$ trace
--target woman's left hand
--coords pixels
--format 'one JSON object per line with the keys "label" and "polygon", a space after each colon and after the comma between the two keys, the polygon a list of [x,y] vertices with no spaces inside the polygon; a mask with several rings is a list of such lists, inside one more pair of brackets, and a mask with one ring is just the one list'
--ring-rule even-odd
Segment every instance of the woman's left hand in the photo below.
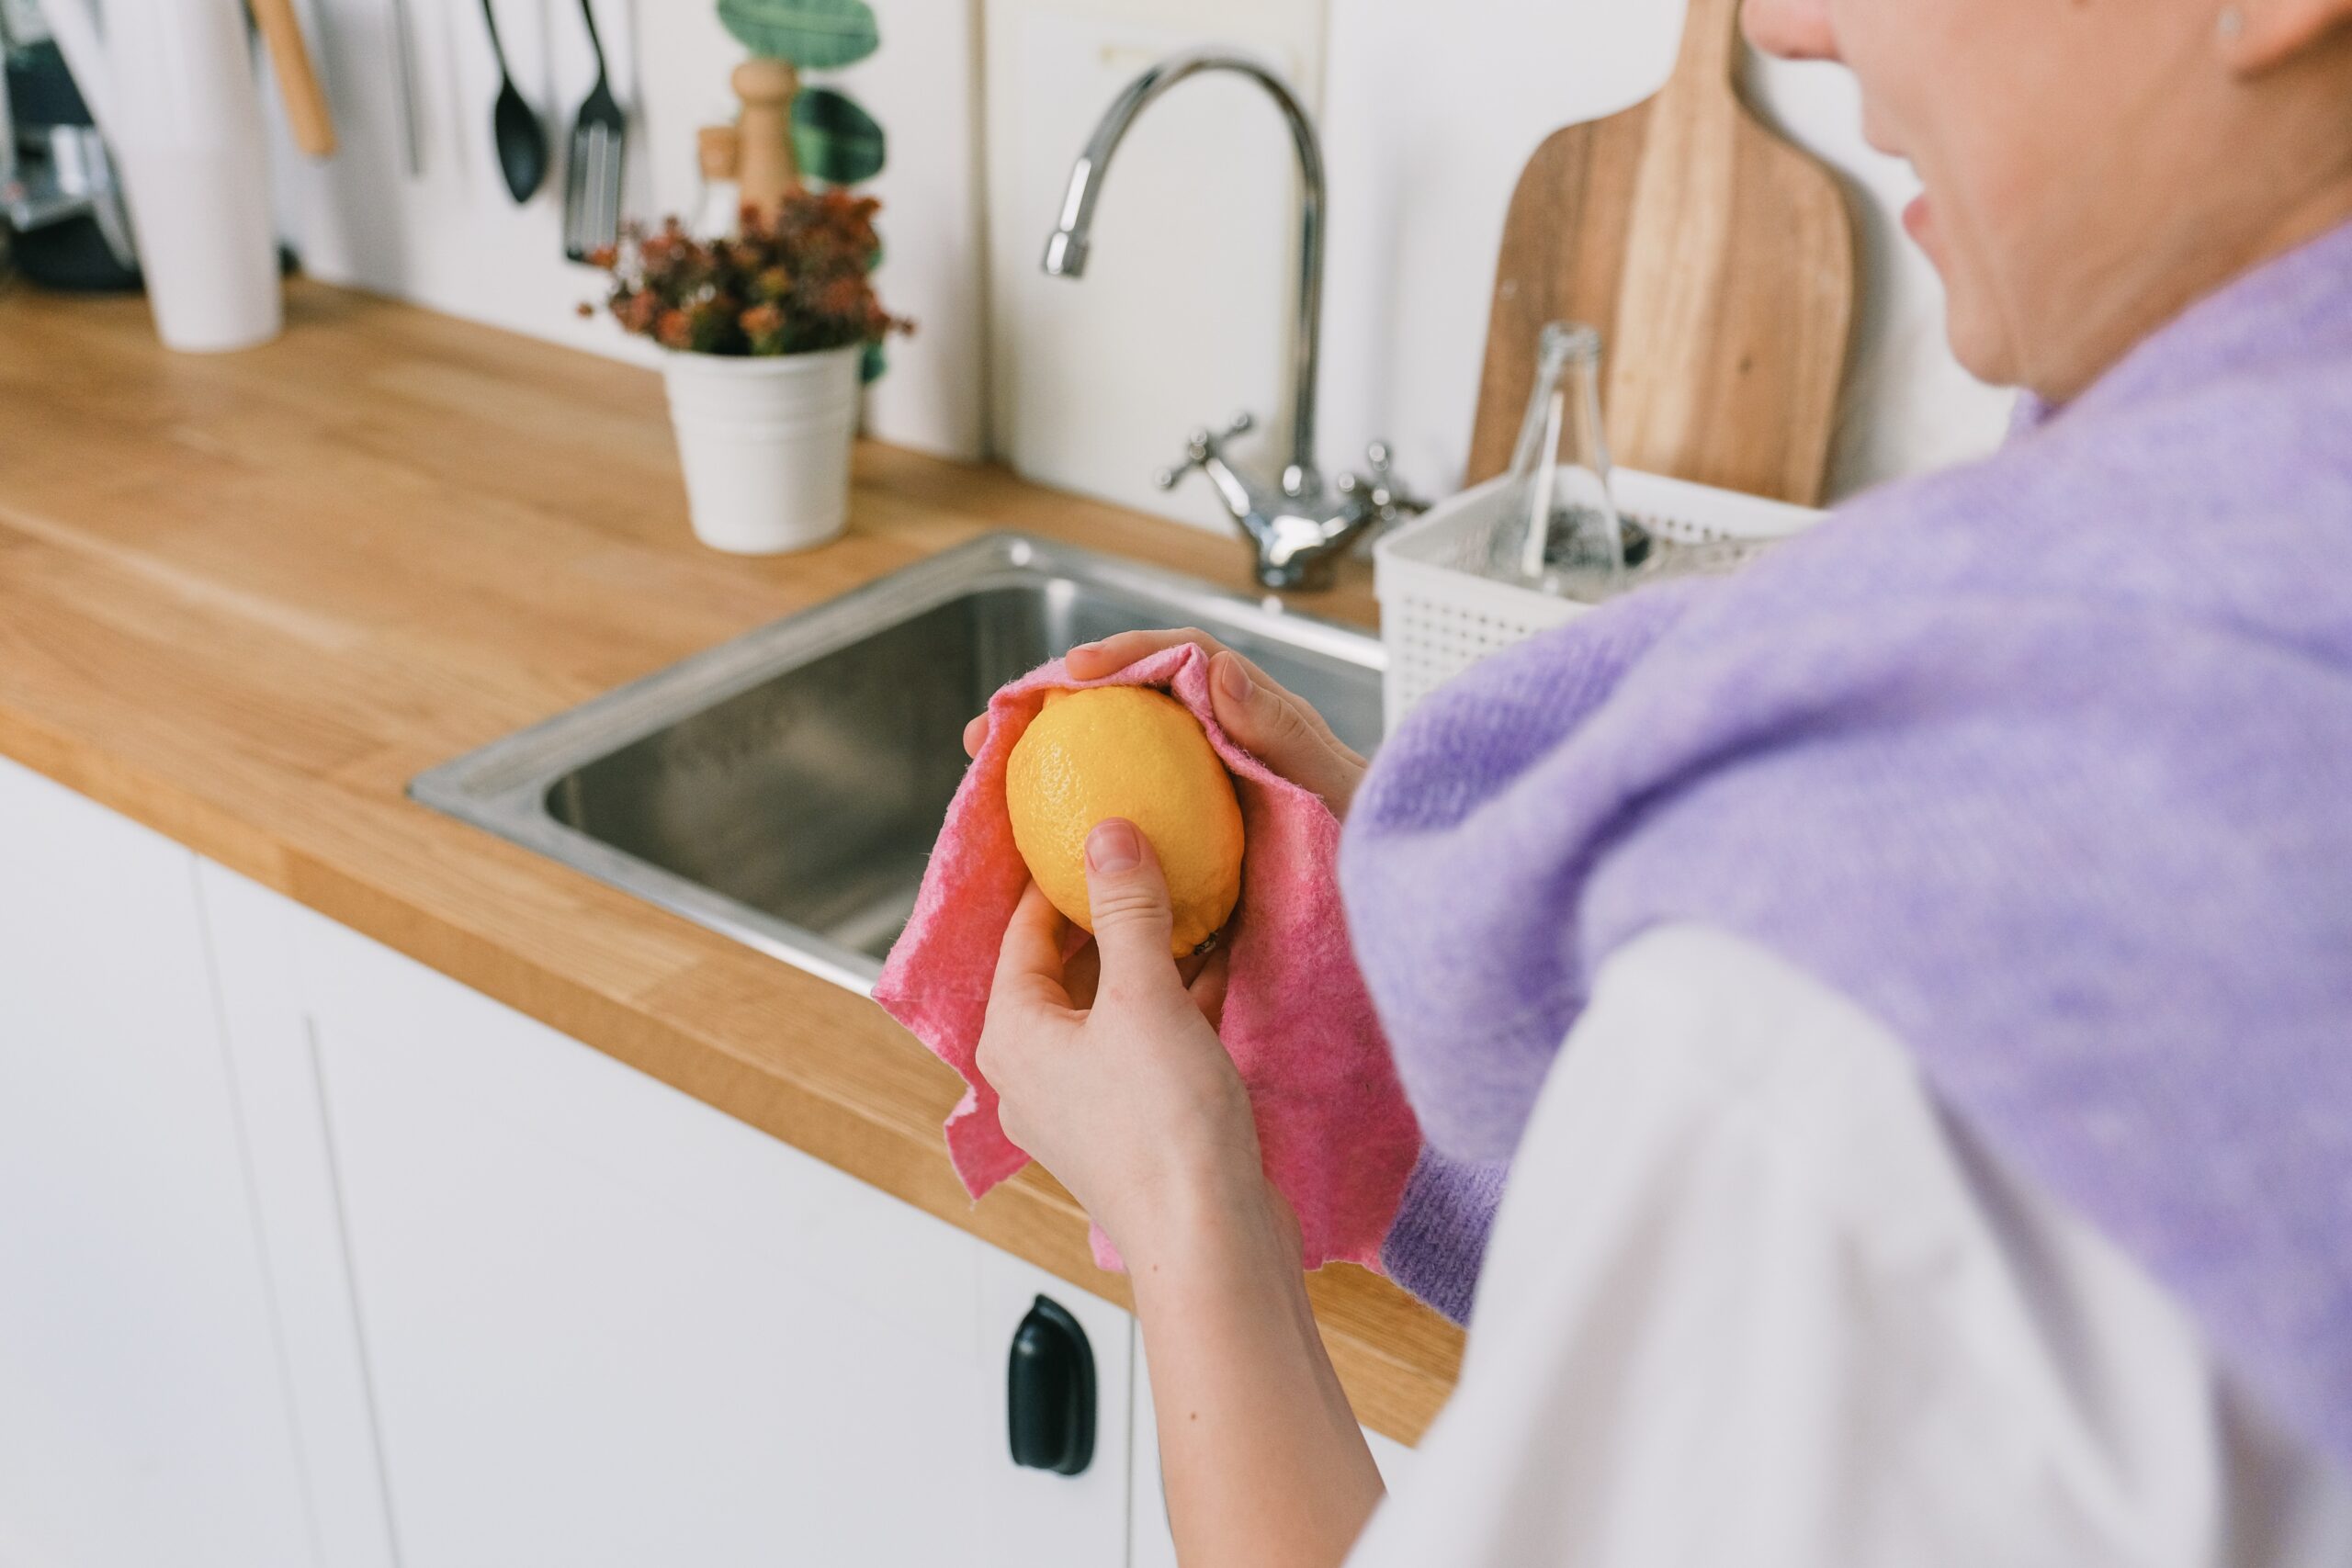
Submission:
{"label": "woman's left hand", "polygon": [[1000,1096],[1000,1117],[1007,1135],[1061,1180],[1120,1248],[1129,1265],[1183,1241],[1187,1229],[1229,1217],[1237,1205],[1257,1215],[1271,1198],[1246,1091],[1216,1032],[1227,969],[1220,952],[1188,986],[1170,953],[1171,916],[1165,881],[1148,840],[1130,823],[1114,819],[1097,825],[1087,841],[1087,874],[1098,969],[1090,997],[1083,964],[1061,960],[1069,924],[1034,885],[1027,890],[1005,933],[977,1055],[980,1070]]}

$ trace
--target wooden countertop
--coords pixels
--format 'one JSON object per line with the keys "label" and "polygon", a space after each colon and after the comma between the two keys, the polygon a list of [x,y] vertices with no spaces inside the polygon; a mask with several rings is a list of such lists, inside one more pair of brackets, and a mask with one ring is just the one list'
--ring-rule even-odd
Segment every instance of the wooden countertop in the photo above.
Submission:
{"label": "wooden countertop", "polygon": [[[0,293],[0,752],[397,950],[1091,1291],[1125,1303],[1125,1280],[1092,1268],[1081,1212],[1035,1168],[973,1206],[949,1170],[939,1127],[961,1087],[953,1075],[871,1003],[405,798],[413,774],[713,644],[993,528],[1017,526],[1247,588],[1239,542],[1035,488],[997,468],[957,466],[870,444],[858,452],[851,533],[817,552],[767,559],[729,558],[693,542],[659,380],[653,373],[361,295],[297,281],[281,340],[246,354],[197,358],[160,349],[142,302]],[[1453,1386],[1460,1334],[1384,1280],[1340,1265],[1309,1281],[1328,1342],[1362,1419],[1397,1438],[1415,1440]],[[1374,610],[1362,569],[1301,606],[1366,623]]]}

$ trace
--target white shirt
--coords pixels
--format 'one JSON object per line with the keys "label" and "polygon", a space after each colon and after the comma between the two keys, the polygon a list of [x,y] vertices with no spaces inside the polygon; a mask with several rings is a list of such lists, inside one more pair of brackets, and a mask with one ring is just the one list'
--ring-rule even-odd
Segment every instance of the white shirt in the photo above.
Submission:
{"label": "white shirt", "polygon": [[1649,932],[1611,958],[1539,1098],[1497,1221],[1459,1386],[1396,1495],[1381,1507],[1350,1562],[1356,1568],[1560,1564],[1617,1568],[2204,1565],[2257,1568],[2352,1563],[2352,1483],[2290,1442],[2222,1382],[2190,1321],[2135,1264],[2052,1198],[2008,1172],[1937,1111],[1901,1043],[1848,1000],[1765,951],[1712,929],[1683,925]]}

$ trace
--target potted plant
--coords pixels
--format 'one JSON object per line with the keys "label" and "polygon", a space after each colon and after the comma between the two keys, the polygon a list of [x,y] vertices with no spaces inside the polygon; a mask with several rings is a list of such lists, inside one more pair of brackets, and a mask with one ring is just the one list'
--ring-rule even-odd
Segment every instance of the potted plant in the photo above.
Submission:
{"label": "potted plant", "polygon": [[654,231],[628,226],[618,245],[595,259],[614,276],[606,306],[623,327],[659,344],[695,534],[707,545],[734,553],[761,554],[807,548],[839,536],[847,520],[850,454],[858,415],[862,360],[888,333],[911,331],[911,323],[888,315],[876,297],[870,276],[879,247],[873,221],[878,202],[840,190],[794,187],[772,213],[746,208],[737,235],[699,242],[673,217]]}

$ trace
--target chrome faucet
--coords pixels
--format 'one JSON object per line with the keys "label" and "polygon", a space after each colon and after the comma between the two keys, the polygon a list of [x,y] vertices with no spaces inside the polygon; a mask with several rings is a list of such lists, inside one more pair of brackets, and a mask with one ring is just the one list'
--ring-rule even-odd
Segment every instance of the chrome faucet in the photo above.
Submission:
{"label": "chrome faucet", "polygon": [[1183,462],[1155,476],[1159,488],[1170,491],[1195,468],[1206,474],[1228,513],[1257,547],[1257,580],[1268,588],[1296,588],[1321,579],[1323,564],[1360,532],[1426,508],[1396,481],[1386,445],[1375,442],[1368,450],[1369,474],[1341,473],[1327,486],[1315,462],[1315,424],[1324,243],[1325,175],[1317,134],[1294,93],[1278,75],[1247,58],[1213,49],[1175,54],[1143,72],[1114,99],[1073,166],[1056,230],[1047,242],[1042,267],[1050,276],[1078,279],[1088,263],[1094,209],[1111,155],[1144,107],[1189,76],[1214,71],[1234,72],[1265,87],[1285,117],[1300,164],[1302,193],[1299,290],[1292,370],[1290,451],[1279,474],[1269,479],[1226,457],[1224,443],[1253,428],[1252,415],[1238,414],[1220,434],[1202,427],[1191,434]]}

